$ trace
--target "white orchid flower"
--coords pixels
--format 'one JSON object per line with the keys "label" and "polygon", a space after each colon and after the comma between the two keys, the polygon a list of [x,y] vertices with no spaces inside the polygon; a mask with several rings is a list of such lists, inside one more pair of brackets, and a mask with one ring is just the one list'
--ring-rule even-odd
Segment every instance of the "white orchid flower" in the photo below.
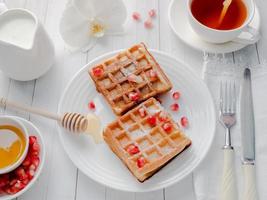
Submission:
{"label": "white orchid flower", "polygon": [[62,38],[69,47],[73,49],[81,49],[85,51],[92,48],[98,38],[102,37],[106,34],[117,34],[123,32],[123,25],[126,19],[127,13],[124,3],[120,0],[73,0],[67,4],[62,16],[59,29]]}

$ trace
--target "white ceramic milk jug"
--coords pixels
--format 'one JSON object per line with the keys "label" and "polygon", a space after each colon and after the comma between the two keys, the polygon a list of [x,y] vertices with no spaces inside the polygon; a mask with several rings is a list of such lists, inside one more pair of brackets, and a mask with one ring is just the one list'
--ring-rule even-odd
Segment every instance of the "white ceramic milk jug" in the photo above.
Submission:
{"label": "white ceramic milk jug", "polygon": [[18,8],[19,9],[7,9],[3,3],[0,3],[0,70],[7,76],[13,79],[23,81],[32,80],[37,78],[41,76],[48,71],[54,62],[55,52],[53,44],[51,40],[42,25],[38,20],[36,16],[31,12],[27,10]]}

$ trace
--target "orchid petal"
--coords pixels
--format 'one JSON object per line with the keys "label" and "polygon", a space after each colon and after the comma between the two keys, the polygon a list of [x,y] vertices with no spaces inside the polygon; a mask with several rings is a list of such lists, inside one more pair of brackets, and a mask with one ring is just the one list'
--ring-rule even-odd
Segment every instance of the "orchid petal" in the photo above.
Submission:
{"label": "orchid petal", "polygon": [[122,0],[73,0],[73,3],[81,13],[89,19],[96,19],[104,22],[108,27],[116,27],[120,26],[125,22],[127,15],[127,11],[125,6]]}
{"label": "orchid petal", "polygon": [[90,19],[94,18],[95,16],[95,11],[94,4],[99,2],[96,0],[73,0],[73,4],[81,13],[85,18]]}
{"label": "orchid petal", "polygon": [[90,34],[90,21],[82,16],[78,9],[72,5],[68,5],[63,12],[62,19],[61,17],[59,28],[60,33],[62,38],[68,46],[69,46],[75,49],[79,49],[84,48],[90,46],[95,43],[96,38],[92,37]]}

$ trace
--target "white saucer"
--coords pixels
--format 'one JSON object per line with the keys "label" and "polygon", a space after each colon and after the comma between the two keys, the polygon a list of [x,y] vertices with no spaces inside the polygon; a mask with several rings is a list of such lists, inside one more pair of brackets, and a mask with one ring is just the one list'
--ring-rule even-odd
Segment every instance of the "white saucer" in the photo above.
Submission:
{"label": "white saucer", "polygon": [[33,178],[24,189],[15,194],[11,195],[5,194],[7,195],[0,195],[0,200],[9,200],[14,199],[18,197],[27,191],[34,185],[41,173],[45,162],[45,147],[43,138],[39,129],[29,121],[19,117],[12,116],[23,123],[28,131],[30,136],[36,136],[39,142],[40,148],[40,155],[39,153],[40,162],[36,172]]}
{"label": "white saucer", "polygon": [[[184,42],[195,49],[211,53],[226,53],[236,51],[241,49],[248,45],[242,44],[234,42],[229,42],[222,44],[214,44],[203,41],[193,30],[190,25],[188,20],[186,8],[187,4],[187,0],[172,0],[169,6],[168,15],[169,24],[176,35]],[[251,23],[249,25],[257,30],[261,29],[260,28],[260,17],[259,12],[257,7],[256,6],[255,13],[254,18],[253,18]]]}

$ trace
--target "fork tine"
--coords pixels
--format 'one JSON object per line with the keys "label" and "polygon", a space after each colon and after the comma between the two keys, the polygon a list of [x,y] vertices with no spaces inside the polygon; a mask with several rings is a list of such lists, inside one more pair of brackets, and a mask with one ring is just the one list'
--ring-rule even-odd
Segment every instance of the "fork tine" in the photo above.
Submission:
{"label": "fork tine", "polygon": [[234,81],[230,81],[229,83],[228,96],[228,107],[227,112],[233,114],[235,113],[236,109],[236,92],[235,83]]}
{"label": "fork tine", "polygon": [[236,85],[234,81],[233,90],[233,97],[234,95],[233,100],[233,111],[235,114],[236,110],[236,96],[237,98],[236,93]]}
{"label": "fork tine", "polygon": [[225,113],[234,114],[236,111],[236,88],[235,81],[225,81],[224,84],[221,80],[220,85],[220,110],[222,114]]}
{"label": "fork tine", "polygon": [[230,83],[230,87],[229,91],[230,95],[230,102],[229,109],[229,113],[233,113],[234,107],[234,85],[232,80]]}
{"label": "fork tine", "polygon": [[220,83],[220,112],[223,113],[223,94],[222,81]]}
{"label": "fork tine", "polygon": [[224,112],[225,114],[228,110],[227,111],[228,105],[228,93],[227,95],[228,91],[228,83],[226,80],[225,84],[224,93],[224,110],[223,108]]}

